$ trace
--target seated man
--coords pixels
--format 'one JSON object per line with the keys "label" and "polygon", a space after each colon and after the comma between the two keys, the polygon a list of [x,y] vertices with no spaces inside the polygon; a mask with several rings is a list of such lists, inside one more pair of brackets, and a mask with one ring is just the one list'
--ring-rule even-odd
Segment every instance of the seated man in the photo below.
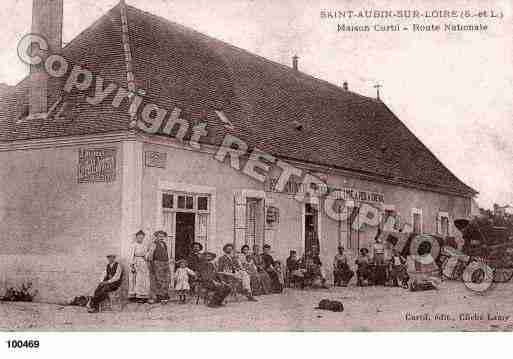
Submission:
{"label": "seated man", "polygon": [[191,252],[187,258],[188,267],[193,271],[198,272],[199,272],[200,267],[201,263],[204,259],[201,253],[203,250],[203,246],[201,243],[197,242],[193,242],[191,248]]}
{"label": "seated man", "polygon": [[[226,281],[240,281],[242,286],[242,291],[247,297],[249,301],[256,301],[252,294],[251,285],[251,280],[249,275],[246,271],[242,270],[242,268],[236,257],[232,253],[234,248],[232,244],[226,244],[223,248],[224,253],[218,260],[217,264],[218,268],[217,268],[220,275],[223,275],[223,279]],[[234,282],[234,287],[239,287],[238,283]]]}
{"label": "seated man", "polygon": [[348,283],[354,275],[354,272],[350,268],[348,264],[347,257],[344,253],[344,247],[339,245],[338,252],[334,258],[333,270],[334,280],[334,286],[342,286],[346,287]]}
{"label": "seated man", "polygon": [[319,247],[316,245],[312,245],[311,252],[307,252],[305,256],[304,262],[306,271],[305,276],[310,279],[311,279],[313,283],[320,280],[320,285],[324,288],[329,288],[326,284],[326,277],[322,263],[320,259],[319,252]]}
{"label": "seated man", "polygon": [[369,252],[367,248],[361,248],[359,256],[356,260],[357,268],[357,286],[362,286],[368,284],[370,277],[370,259],[368,255]]}
{"label": "seated man", "polygon": [[230,294],[231,290],[230,286],[222,281],[217,275],[216,269],[213,261],[217,255],[211,252],[204,252],[203,256],[204,260],[200,261],[199,266],[198,277],[200,282],[203,287],[210,291],[214,293],[208,304],[209,307],[221,307],[226,297]]}
{"label": "seated man", "polygon": [[112,254],[107,255],[108,262],[105,273],[102,280],[96,289],[92,298],[91,297],[89,313],[97,313],[99,310],[99,304],[106,299],[107,299],[110,292],[115,291],[119,288],[122,282],[123,271],[120,264],[115,260],[116,256]]}
{"label": "seated man", "polygon": [[291,250],[289,256],[286,261],[287,275],[289,283],[300,284],[300,288],[303,289],[304,287],[304,272],[305,270],[300,267],[300,262],[297,257],[297,253],[295,250]]}
{"label": "seated man", "polygon": [[272,247],[268,244],[263,245],[263,252],[262,256],[263,266],[264,271],[268,274],[271,280],[271,288],[273,293],[280,293],[283,291],[283,287],[280,281],[279,276],[275,268],[275,262],[273,258],[270,253]]}

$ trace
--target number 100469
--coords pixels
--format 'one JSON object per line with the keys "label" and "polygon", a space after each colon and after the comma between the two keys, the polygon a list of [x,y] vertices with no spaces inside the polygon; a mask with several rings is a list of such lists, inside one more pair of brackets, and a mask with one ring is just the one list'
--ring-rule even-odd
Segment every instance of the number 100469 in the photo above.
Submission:
{"label": "number 100469", "polygon": [[8,349],[35,349],[39,348],[40,345],[39,340],[8,340],[6,341]]}

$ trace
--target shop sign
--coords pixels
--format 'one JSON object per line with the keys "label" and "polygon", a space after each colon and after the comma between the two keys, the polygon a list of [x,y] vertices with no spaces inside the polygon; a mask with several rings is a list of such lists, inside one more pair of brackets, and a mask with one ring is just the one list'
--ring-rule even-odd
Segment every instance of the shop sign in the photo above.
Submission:
{"label": "shop sign", "polygon": [[79,149],[78,174],[78,183],[112,182],[116,179],[116,148],[102,148],[100,149]]}
{"label": "shop sign", "polygon": [[276,207],[272,206],[268,206],[267,208],[266,215],[266,220],[267,224],[271,225],[279,223],[279,209]]}
{"label": "shop sign", "polygon": [[[335,192],[336,191],[340,192],[339,199],[346,200],[352,200],[358,202],[375,203],[384,204],[384,194],[381,193],[351,188],[339,188],[327,186],[327,193]],[[304,193],[305,191],[304,184],[301,182],[290,180],[286,185],[284,189],[283,193],[290,194]],[[279,179],[275,178],[270,178],[267,184],[267,190],[270,192],[276,192],[276,185]]]}

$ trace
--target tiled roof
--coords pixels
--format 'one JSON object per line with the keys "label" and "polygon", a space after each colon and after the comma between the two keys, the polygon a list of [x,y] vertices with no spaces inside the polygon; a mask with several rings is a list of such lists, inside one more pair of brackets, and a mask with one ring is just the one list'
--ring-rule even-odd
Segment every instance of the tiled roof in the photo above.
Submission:
{"label": "tiled roof", "polygon": [[[433,189],[472,195],[475,191],[456,178],[406,127],[382,102],[343,89],[207,36],[180,25],[128,6],[128,19],[130,43],[133,59],[133,69],[138,87],[145,90],[144,101],[171,110],[175,107],[182,109],[182,117],[192,122],[206,121],[208,134],[204,141],[218,146],[228,132],[233,134],[255,147],[280,157],[394,179],[401,182],[426,186]],[[120,10],[118,5],[64,49],[65,56],[87,67],[107,80],[114,81],[126,87],[126,71],[121,44]],[[77,97],[68,96],[69,106],[67,117],[75,120],[61,127],[49,126],[48,130],[36,132],[23,128],[0,134],[0,140],[8,140],[111,131],[128,128],[127,108],[113,109],[107,105],[93,108]],[[234,128],[226,128],[215,114],[214,110],[223,110]]]}
{"label": "tiled roof", "polygon": [[[37,119],[28,121],[22,118],[28,113],[28,92],[29,78],[27,77],[16,86],[15,93],[10,92],[9,100],[10,106],[0,108],[0,141],[8,141],[78,135],[125,130],[128,125],[127,106],[126,102],[116,109],[109,105],[112,100],[106,101],[99,106],[92,107],[85,101],[86,95],[90,95],[94,90],[92,85],[88,94],[74,90],[68,94],[62,91],[65,78],[59,80],[51,78],[48,104],[49,108],[61,95],[66,104],[62,118],[43,120]],[[113,81],[126,88],[126,75],[121,40],[121,23],[118,7],[115,7],[79,35],[62,50],[62,55],[72,64],[80,65],[105,79],[105,84]]]}

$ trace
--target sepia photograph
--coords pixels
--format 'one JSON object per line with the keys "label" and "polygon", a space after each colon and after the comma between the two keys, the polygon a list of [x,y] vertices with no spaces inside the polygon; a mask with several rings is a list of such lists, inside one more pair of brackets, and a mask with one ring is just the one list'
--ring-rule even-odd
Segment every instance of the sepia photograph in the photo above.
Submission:
{"label": "sepia photograph", "polygon": [[37,350],[40,344],[37,334],[26,340],[14,333],[36,332],[383,332],[511,332],[513,328],[513,44],[513,3],[508,0],[458,0],[454,1],[248,0],[3,0],[0,54],[0,331],[9,334],[1,345],[9,352]]}

